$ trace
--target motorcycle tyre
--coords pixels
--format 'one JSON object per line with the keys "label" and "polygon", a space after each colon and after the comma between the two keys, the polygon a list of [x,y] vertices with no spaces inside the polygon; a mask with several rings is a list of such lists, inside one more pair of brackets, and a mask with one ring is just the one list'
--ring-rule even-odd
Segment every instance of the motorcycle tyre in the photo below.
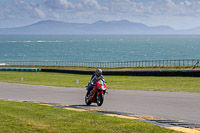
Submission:
{"label": "motorcycle tyre", "polygon": [[104,95],[103,94],[99,94],[101,95],[97,96],[97,105],[100,106],[103,104],[104,99]]}
{"label": "motorcycle tyre", "polygon": [[89,99],[89,95],[91,94],[87,93],[86,92],[85,101],[86,105],[91,105],[91,101]]}

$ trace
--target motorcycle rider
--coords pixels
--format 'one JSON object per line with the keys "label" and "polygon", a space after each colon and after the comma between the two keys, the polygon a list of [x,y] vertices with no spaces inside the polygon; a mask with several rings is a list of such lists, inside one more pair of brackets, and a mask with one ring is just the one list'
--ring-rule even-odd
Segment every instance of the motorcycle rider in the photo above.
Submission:
{"label": "motorcycle rider", "polygon": [[106,81],[103,76],[102,74],[102,70],[99,68],[98,67],[93,75],[92,74],[91,80],[88,84],[88,92],[86,93],[90,93],[90,92],[93,88],[93,84],[97,81],[101,79],[105,84],[106,82]]}

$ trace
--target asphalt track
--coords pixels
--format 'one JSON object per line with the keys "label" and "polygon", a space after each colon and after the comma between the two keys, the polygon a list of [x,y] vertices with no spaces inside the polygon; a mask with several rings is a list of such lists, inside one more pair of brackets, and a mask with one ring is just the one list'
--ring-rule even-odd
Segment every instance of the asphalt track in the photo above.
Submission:
{"label": "asphalt track", "polygon": [[112,111],[116,111],[130,113],[138,115],[144,115],[148,116],[161,117],[167,119],[180,121],[178,120],[195,124],[200,124],[200,93],[176,92],[169,92],[147,91],[121,90],[115,90],[109,89],[108,92],[110,93],[105,96],[105,101],[101,107],[96,106],[96,104],[92,104],[91,106],[85,106],[84,98],[86,91],[84,88],[77,88],[55,87],[44,86],[24,85],[18,84],[0,83],[0,99],[7,99],[24,100],[36,102],[58,103],[63,104],[67,104],[87,108],[103,109]]}

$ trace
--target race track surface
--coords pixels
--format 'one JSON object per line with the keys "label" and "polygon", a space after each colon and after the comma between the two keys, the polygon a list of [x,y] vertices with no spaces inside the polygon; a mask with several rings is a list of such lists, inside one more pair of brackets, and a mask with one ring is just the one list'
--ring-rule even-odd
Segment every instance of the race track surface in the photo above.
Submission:
{"label": "race track surface", "polygon": [[114,111],[143,115],[158,117],[174,120],[182,120],[189,123],[200,124],[200,93],[176,92],[169,92],[147,91],[122,90],[115,90],[109,89],[108,92],[110,93],[105,96],[105,100],[102,106],[100,108],[93,103],[92,106],[85,106],[84,98],[86,91],[84,88],[77,88],[55,87],[44,86],[24,85],[18,84],[0,83],[0,99],[7,99],[24,100],[36,102],[58,103],[63,104],[67,104],[76,106],[80,106],[90,108],[104,109],[107,110]]}

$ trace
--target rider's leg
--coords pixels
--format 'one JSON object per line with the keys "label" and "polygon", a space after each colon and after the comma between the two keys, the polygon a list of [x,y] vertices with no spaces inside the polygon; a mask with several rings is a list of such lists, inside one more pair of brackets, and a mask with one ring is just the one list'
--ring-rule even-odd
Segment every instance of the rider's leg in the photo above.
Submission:
{"label": "rider's leg", "polygon": [[88,92],[86,93],[90,94],[90,92],[92,89],[92,85],[88,86]]}

